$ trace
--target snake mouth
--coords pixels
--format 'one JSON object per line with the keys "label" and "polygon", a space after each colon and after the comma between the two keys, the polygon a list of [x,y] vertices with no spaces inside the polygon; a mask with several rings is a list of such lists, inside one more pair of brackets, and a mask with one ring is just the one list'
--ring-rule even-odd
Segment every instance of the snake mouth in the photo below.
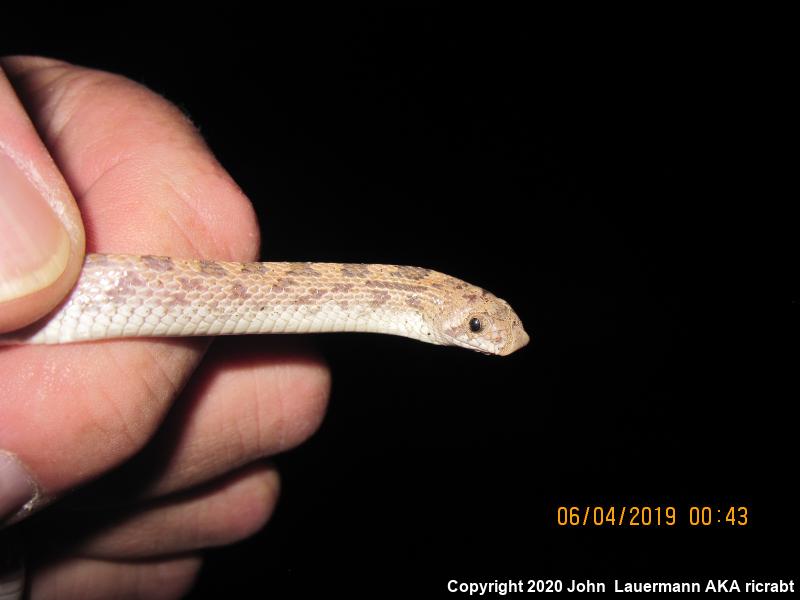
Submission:
{"label": "snake mouth", "polygon": [[530,336],[526,333],[521,324],[515,322],[511,329],[511,333],[508,344],[503,349],[500,353],[501,356],[506,356],[526,346],[530,340]]}

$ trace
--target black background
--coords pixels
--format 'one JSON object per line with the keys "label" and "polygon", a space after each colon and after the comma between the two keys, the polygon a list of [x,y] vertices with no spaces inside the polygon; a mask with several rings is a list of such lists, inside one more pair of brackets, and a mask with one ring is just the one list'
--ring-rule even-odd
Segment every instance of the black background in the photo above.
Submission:
{"label": "black background", "polygon": [[[753,43],[748,30],[732,30],[722,17],[618,15],[471,14],[443,11],[380,14],[356,12],[262,17],[256,31],[238,32],[244,17],[180,40],[110,40],[30,45],[19,48],[118,72],[150,86],[184,109],[260,212],[264,259],[410,263],[447,272],[492,290],[515,306],[533,340],[525,350],[501,359],[384,336],[317,336],[334,372],[334,387],[328,416],[314,439],[276,459],[283,476],[283,496],[269,525],[255,538],[211,553],[192,598],[304,590],[407,589],[441,590],[449,579],[710,575],[724,578],[784,574],[796,568],[796,553],[783,548],[795,539],[797,494],[789,491],[790,397],[779,388],[784,357],[744,275],[755,236],[739,208],[753,204],[743,185],[749,169],[739,158],[752,117],[749,101]],[[681,524],[673,528],[563,528],[555,525],[558,505],[675,505]],[[748,527],[688,527],[688,508],[694,505],[749,507]]]}

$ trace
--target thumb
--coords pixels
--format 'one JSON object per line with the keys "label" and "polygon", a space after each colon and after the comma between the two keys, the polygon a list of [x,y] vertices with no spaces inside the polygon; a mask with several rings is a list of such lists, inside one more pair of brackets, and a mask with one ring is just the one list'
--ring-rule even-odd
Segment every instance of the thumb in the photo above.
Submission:
{"label": "thumb", "polygon": [[24,326],[43,316],[55,307],[73,286],[81,267],[84,251],[84,234],[78,210],[71,192],[36,131],[5,72],[0,61],[0,333]]}

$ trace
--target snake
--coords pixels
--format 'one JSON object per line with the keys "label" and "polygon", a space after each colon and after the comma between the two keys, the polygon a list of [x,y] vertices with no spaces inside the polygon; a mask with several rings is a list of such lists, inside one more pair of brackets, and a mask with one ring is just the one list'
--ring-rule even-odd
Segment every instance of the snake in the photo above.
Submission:
{"label": "snake", "polygon": [[449,275],[421,267],[372,264],[304,262],[237,262],[173,258],[168,256],[107,254],[87,254],[77,282],[67,297],[47,316],[26,327],[0,336],[0,345],[29,344],[59,344],[129,338],[341,332],[368,332],[401,336],[434,344],[466,348],[486,354],[505,356],[527,345],[529,338],[511,305],[482,288]]}

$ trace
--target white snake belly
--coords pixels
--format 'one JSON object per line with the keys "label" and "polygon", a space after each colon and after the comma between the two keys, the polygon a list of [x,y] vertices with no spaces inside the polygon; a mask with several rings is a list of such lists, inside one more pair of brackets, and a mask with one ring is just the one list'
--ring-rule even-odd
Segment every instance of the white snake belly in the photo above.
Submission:
{"label": "white snake belly", "polygon": [[24,329],[0,336],[0,344],[56,344],[127,337],[170,337],[269,333],[370,332],[399,335],[437,344],[461,346],[492,354],[508,354],[525,345],[529,339],[511,306],[484,290],[450,276],[417,267],[331,263],[245,263],[177,259],[169,257],[89,254],[78,281],[68,298],[46,318]]}

